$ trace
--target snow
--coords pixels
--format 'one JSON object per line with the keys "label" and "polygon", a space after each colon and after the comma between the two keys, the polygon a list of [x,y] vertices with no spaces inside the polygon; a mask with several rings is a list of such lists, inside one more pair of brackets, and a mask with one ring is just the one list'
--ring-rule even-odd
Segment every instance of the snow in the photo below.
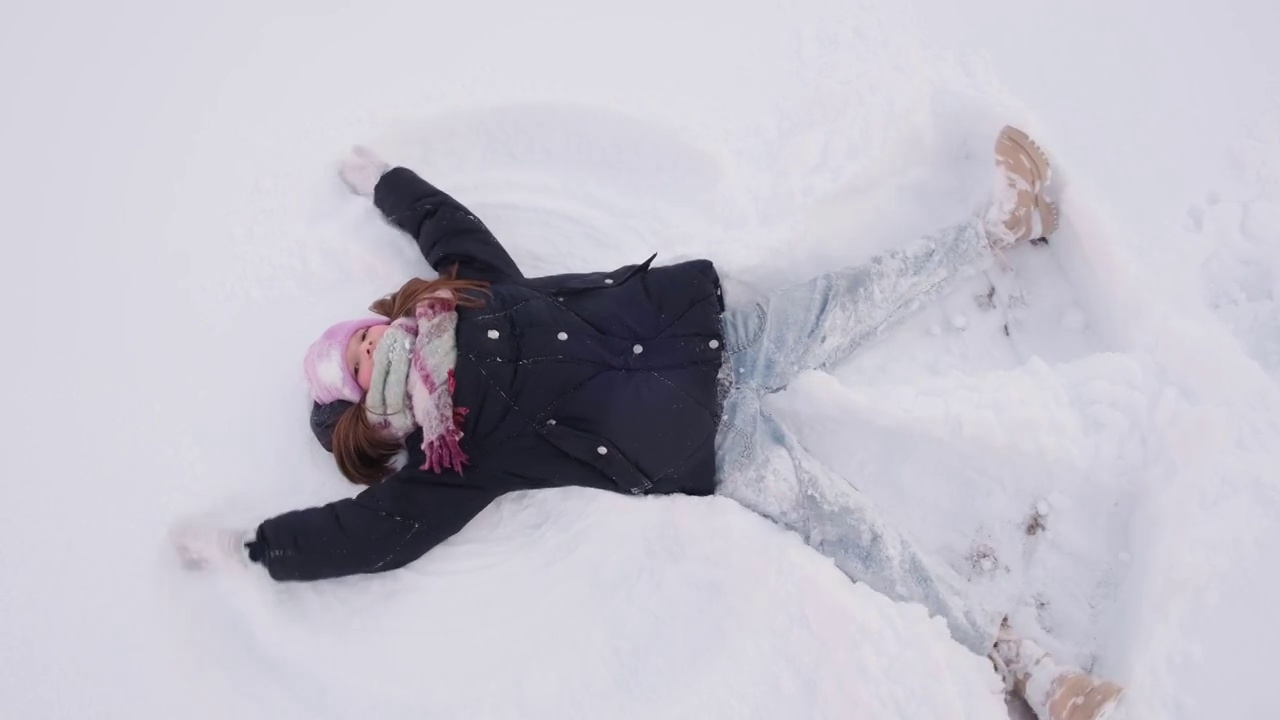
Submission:
{"label": "snow", "polygon": [[[264,578],[241,575],[218,578],[213,587],[174,586],[176,601],[212,614],[230,609],[241,632],[227,652],[263,658],[268,676],[291,690],[298,710],[333,717],[364,717],[371,707],[387,716],[576,717],[836,717],[852,707],[871,716],[1000,717],[1000,684],[983,660],[962,650],[919,606],[898,606],[862,586],[855,586],[798,540],[721,498],[639,501],[577,489],[534,494],[485,514],[456,539],[395,577],[342,581],[319,592],[312,589],[281,594]],[[592,546],[610,542],[607,554]],[[804,672],[814,664],[828,671]]]}
{"label": "snow", "polygon": [[13,8],[0,31],[3,226],[11,251],[0,272],[11,417],[0,460],[0,717],[788,717],[1001,718],[1006,712],[991,664],[957,645],[918,607],[893,603],[850,581],[796,538],[723,498],[628,498],[574,488],[504,497],[451,541],[400,572],[314,584],[281,586],[249,571],[198,576],[180,571],[163,537],[173,521],[194,513],[235,525],[352,493],[308,431],[299,360],[317,332],[427,268],[414,248],[336,181],[336,157],[353,142],[365,142],[454,192],[492,226],[528,274],[593,270],[644,260],[715,259],[733,303],[892,247],[969,214],[986,191],[991,138],[1006,121],[1028,128],[1050,152],[1064,224],[1048,245],[1021,247],[831,373],[809,373],[769,400],[812,453],[874,499],[888,517],[968,579],[977,598],[1019,594],[1014,623],[1057,655],[1126,684],[1128,718],[1267,717],[1276,617],[1280,444],[1280,95],[1277,5],[1242,1],[1205,6],[1090,0],[1072,3],[948,2],[651,3],[625,9],[577,0],[536,3],[211,3],[190,7],[139,0],[123,4],[51,3]]}

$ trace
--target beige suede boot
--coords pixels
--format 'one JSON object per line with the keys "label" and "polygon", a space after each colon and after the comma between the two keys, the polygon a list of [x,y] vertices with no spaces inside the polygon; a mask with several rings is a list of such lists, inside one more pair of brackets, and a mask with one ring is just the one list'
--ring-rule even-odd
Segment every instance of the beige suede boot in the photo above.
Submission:
{"label": "beige suede boot", "polygon": [[1110,717],[1120,701],[1123,689],[1112,682],[1095,678],[1081,670],[1056,663],[1049,654],[1032,641],[1016,637],[1007,627],[1002,630],[990,656],[1041,720],[1105,720]]}
{"label": "beige suede boot", "polygon": [[999,237],[992,239],[998,250],[1017,242],[1047,237],[1059,226],[1057,206],[1043,195],[1051,179],[1051,167],[1043,151],[1025,132],[1011,126],[1005,126],[995,142],[995,163],[997,171],[995,182],[995,196],[988,220]]}

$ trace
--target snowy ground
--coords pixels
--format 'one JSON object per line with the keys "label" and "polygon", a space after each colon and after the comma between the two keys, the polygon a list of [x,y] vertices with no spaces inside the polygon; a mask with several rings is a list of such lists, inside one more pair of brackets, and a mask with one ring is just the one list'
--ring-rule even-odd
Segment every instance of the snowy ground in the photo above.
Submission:
{"label": "snowy ground", "polygon": [[1024,590],[1013,617],[1054,651],[1130,686],[1129,718],[1260,718],[1275,712],[1266,674],[1280,629],[1268,602],[1280,588],[1273,561],[1280,546],[1280,84],[1276,5],[1260,2],[1206,4],[949,2],[647,3],[627,11],[571,0],[531,5],[506,1],[445,6],[337,3],[47,4],[12,10],[0,31],[3,226],[11,250],[0,280],[7,341],[0,366],[16,396],[0,459],[0,717],[167,717],[252,718],[445,717],[1004,718],[996,676],[917,607],[894,604],[851,582],[797,539],[721,498],[628,498],[575,489],[507,497],[422,561],[382,577],[279,586],[254,573],[194,577],[178,570],[162,539],[173,519],[197,512],[249,526],[269,514],[351,493],[308,433],[298,359],[316,332],[426,268],[414,249],[336,182],[332,161],[351,142],[367,142],[454,192],[487,220],[528,274],[607,268],[643,259],[715,258],[734,302],[872,254],[963,216],[982,196],[994,131],[1012,121],[1041,136],[1053,156],[1066,225],[1049,246],[1018,248],[1006,268],[972,280],[831,374],[811,373],[771,400],[807,445],[983,593],[1013,583]]}

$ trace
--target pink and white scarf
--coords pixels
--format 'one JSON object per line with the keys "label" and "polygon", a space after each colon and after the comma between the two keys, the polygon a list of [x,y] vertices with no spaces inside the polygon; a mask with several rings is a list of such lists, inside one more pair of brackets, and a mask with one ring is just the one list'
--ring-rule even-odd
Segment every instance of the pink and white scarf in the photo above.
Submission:
{"label": "pink and white scarf", "polygon": [[420,426],[423,430],[424,469],[440,473],[446,468],[461,472],[468,459],[459,444],[462,434],[460,426],[467,409],[454,407],[452,397],[457,356],[456,335],[457,314],[452,294],[442,295],[420,302],[413,316],[394,320],[376,347],[370,388],[364,401],[369,418],[374,425],[402,440]]}

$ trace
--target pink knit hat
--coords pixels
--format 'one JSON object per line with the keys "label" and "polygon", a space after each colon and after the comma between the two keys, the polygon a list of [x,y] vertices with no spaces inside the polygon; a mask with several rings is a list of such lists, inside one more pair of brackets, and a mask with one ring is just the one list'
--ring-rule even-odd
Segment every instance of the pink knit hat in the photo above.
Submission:
{"label": "pink knit hat", "polygon": [[309,348],[304,359],[303,368],[312,399],[324,405],[341,399],[358,404],[363,398],[364,392],[347,367],[345,355],[348,342],[353,334],[365,328],[389,323],[385,317],[378,316],[341,322],[330,327]]}

